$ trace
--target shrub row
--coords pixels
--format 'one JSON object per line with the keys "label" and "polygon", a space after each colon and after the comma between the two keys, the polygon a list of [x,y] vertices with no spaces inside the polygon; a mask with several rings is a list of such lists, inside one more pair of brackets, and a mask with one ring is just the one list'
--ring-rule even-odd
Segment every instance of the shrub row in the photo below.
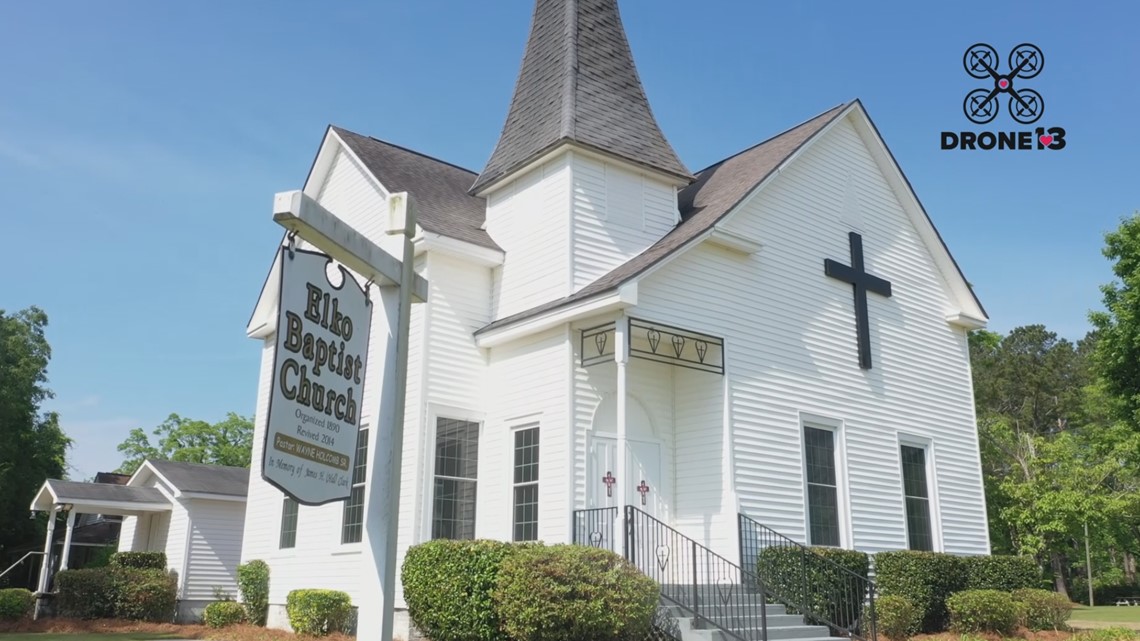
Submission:
{"label": "shrub row", "polygon": [[837,548],[815,547],[805,549],[797,547],[768,547],[758,555],[756,571],[773,593],[789,603],[789,612],[808,614],[814,612],[824,617],[825,621],[846,629],[859,620],[866,595],[869,564],[869,556],[862,552]]}
{"label": "shrub row", "polygon": [[57,593],[57,605],[60,615],[67,617],[85,619],[116,617],[125,619],[155,621],[169,621],[173,619],[177,597],[177,580],[175,575],[162,569],[136,567],[113,563],[109,567],[60,571],[55,578]]}
{"label": "shrub row", "polygon": [[437,641],[505,641],[516,638],[531,641],[557,641],[587,639],[602,641],[644,638],[652,624],[658,598],[658,586],[617,555],[606,550],[570,545],[512,544],[486,540],[466,541],[434,540],[408,549],[400,576],[412,623],[427,637]]}
{"label": "shrub row", "polygon": [[30,618],[32,614],[35,600],[32,592],[22,588],[11,588],[9,589],[0,589],[0,621],[10,622]]}
{"label": "shrub row", "polygon": [[205,608],[203,614],[203,623],[212,628],[221,628],[244,622],[246,619],[246,611],[242,604],[232,601],[218,601],[208,604]]}
{"label": "shrub row", "polygon": [[966,590],[992,590],[1007,593],[1016,590],[1034,588],[1040,583],[1040,570],[1031,557],[993,556],[961,557],[933,552],[895,551],[875,554],[875,580],[881,595],[905,597],[921,611],[920,631],[931,633],[945,631],[951,622],[946,602],[952,594]]}
{"label": "shrub row", "polygon": [[167,563],[165,552],[118,552],[111,555],[109,565],[113,567],[141,569],[150,569],[165,570]]}

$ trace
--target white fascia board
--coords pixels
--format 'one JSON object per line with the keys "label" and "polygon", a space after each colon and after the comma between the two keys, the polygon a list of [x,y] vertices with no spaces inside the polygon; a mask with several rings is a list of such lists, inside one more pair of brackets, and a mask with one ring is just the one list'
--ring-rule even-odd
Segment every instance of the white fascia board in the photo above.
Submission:
{"label": "white fascia board", "polygon": [[946,320],[949,324],[969,330],[974,330],[981,329],[987,326],[988,322],[985,318],[980,318],[972,316],[960,312],[952,314],[946,316]]}
{"label": "white fascia board", "polygon": [[45,481],[31,502],[30,507],[31,511],[46,511],[51,509],[51,506],[57,502],[57,498],[50,485],[50,481]]}
{"label": "white fascia board", "polygon": [[279,250],[275,252],[274,258],[251,317],[247,325],[246,332],[248,338],[264,339],[273,333],[275,329],[280,292],[281,254]]}
{"label": "white fascia board", "polygon": [[105,514],[125,516],[134,516],[142,512],[163,512],[172,510],[172,504],[161,503],[119,502],[111,501],[81,501],[83,502],[72,503],[75,513],[96,514]]}
{"label": "white fascia board", "polygon": [[476,346],[482,348],[496,347],[561,325],[606,312],[635,306],[637,302],[637,283],[633,282],[622,286],[615,292],[586,300],[566,307],[561,307],[527,320],[490,331],[476,337]]}
{"label": "white fascia board", "polygon": [[414,240],[416,255],[430,251],[446,254],[487,267],[495,267],[503,264],[506,255],[503,251],[477,245],[431,232],[421,231]]}
{"label": "white fascia board", "polygon": [[247,502],[247,496],[240,496],[221,494],[198,492],[182,492],[179,498],[188,499],[197,499],[218,501],[239,502],[243,503]]}
{"label": "white fascia board", "polygon": [[720,225],[715,225],[711,233],[706,238],[709,242],[713,244],[729,250],[747,255],[752,255],[760,252],[763,247],[762,243],[747,236],[729,230]]}

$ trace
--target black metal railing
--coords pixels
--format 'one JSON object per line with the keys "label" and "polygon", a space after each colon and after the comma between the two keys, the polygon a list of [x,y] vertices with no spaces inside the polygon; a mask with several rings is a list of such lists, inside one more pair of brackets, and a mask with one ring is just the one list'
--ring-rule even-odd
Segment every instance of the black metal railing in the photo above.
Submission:
{"label": "black metal railing", "polygon": [[636,507],[626,506],[625,511],[625,557],[640,570],[660,584],[662,597],[692,615],[696,621],[718,629],[741,641],[764,641],[767,636],[767,600],[759,578]]}
{"label": "black metal railing", "polygon": [[621,552],[614,537],[615,522],[618,516],[618,507],[612,507],[575,510],[573,514],[573,541],[576,544],[589,546]]}
{"label": "black metal railing", "polygon": [[806,623],[828,626],[833,633],[867,641],[877,641],[875,608],[876,585],[865,576],[856,573],[744,515],[738,514],[741,563],[761,580],[771,600],[782,603],[792,612],[804,615]]}

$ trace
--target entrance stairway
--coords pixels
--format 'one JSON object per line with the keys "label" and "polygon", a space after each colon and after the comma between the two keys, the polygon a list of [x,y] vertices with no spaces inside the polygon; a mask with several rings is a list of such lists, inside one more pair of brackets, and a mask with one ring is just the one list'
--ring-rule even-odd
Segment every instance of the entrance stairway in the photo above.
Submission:
{"label": "entrance stairway", "polygon": [[[815,575],[819,563],[832,563],[741,515],[742,552],[748,571],[634,506],[627,506],[617,528],[617,507],[574,512],[574,543],[624,551],[625,558],[662,587],[656,627],[659,633],[680,641],[832,641],[847,638],[863,641],[876,641],[873,600],[875,587],[863,577],[845,578],[836,598],[847,606],[830,603],[809,586],[807,577]],[[758,554],[769,547],[780,547],[780,558],[785,564],[772,576],[756,576]],[[839,570],[824,567],[832,577]],[[623,540],[615,541],[615,530]]]}

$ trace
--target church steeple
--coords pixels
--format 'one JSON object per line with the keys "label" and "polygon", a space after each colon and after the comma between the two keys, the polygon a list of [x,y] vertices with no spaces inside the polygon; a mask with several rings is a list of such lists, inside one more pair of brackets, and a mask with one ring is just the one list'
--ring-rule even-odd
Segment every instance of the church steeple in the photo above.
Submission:
{"label": "church steeple", "polygon": [[694,179],[665,138],[653,116],[633,61],[615,0],[536,0],[530,34],[507,119],[494,152],[472,187],[472,193],[488,187],[539,156],[568,141],[686,181]]}

